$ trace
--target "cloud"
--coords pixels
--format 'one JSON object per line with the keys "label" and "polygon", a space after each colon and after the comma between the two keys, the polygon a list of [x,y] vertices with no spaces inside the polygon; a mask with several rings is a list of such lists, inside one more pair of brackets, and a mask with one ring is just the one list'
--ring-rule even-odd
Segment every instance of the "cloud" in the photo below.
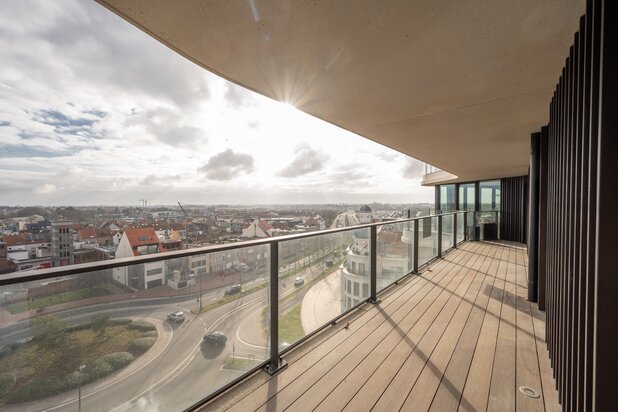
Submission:
{"label": "cloud", "polygon": [[133,114],[124,122],[126,126],[139,129],[160,142],[175,147],[184,147],[193,148],[197,145],[204,146],[208,139],[204,130],[188,124],[185,124],[182,119],[182,114],[174,110],[162,107],[158,107],[142,112],[133,111]]}
{"label": "cloud", "polygon": [[402,170],[403,176],[406,178],[420,178],[423,174],[423,162],[412,158],[408,158]]}
{"label": "cloud", "polygon": [[224,97],[229,106],[234,108],[249,107],[257,105],[257,102],[253,95],[253,92],[249,90],[236,85],[232,83],[228,83],[226,89]]}
{"label": "cloud", "polygon": [[38,194],[49,194],[54,192],[57,190],[57,186],[53,184],[45,184],[43,185],[38,187],[34,189],[34,192]]}
{"label": "cloud", "polygon": [[289,165],[277,173],[278,176],[289,178],[299,177],[319,170],[323,168],[325,162],[328,157],[324,154],[312,148],[305,144],[304,144],[297,147],[295,151],[295,157]]}
{"label": "cloud", "polygon": [[225,181],[230,180],[244,173],[251,173],[254,169],[254,160],[252,156],[247,154],[237,153],[230,149],[227,150],[211,157],[207,163],[198,169],[199,172],[205,173],[206,177],[213,180],[220,180]]}

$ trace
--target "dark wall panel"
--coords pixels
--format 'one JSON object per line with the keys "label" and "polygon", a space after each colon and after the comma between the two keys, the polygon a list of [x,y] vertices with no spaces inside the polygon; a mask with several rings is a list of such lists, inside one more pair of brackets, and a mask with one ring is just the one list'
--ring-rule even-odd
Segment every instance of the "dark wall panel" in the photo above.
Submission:
{"label": "dark wall panel", "polygon": [[528,175],[519,177],[505,178],[501,179],[501,215],[500,238],[506,240],[514,241],[522,243],[527,243],[527,228],[528,222],[527,218],[528,202]]}
{"label": "dark wall panel", "polygon": [[551,102],[547,138],[546,198],[546,212],[541,213],[541,229],[544,242],[544,256],[540,259],[546,276],[545,305],[547,314],[546,331],[547,341],[560,399],[564,410],[582,411],[599,410],[615,410],[614,378],[618,365],[618,334],[615,320],[618,315],[618,269],[615,238],[618,231],[618,219],[616,211],[618,180],[618,45],[618,1],[588,1],[585,16],[581,18],[579,31],[574,37],[573,45]]}

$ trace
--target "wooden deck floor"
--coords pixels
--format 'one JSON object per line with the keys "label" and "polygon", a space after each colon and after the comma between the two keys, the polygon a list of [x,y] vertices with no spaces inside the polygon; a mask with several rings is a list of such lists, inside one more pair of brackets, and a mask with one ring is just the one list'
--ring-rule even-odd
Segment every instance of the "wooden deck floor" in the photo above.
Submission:
{"label": "wooden deck floor", "polygon": [[[289,363],[287,369],[272,377],[261,371],[207,405],[206,410],[253,411],[368,411],[471,411],[560,410],[544,341],[544,314],[526,300],[527,258],[524,245],[509,243],[468,242],[436,261],[419,275],[411,277],[381,296],[382,302],[377,305],[368,304],[285,356]],[[535,399],[520,393],[521,385],[534,389],[541,396]]]}

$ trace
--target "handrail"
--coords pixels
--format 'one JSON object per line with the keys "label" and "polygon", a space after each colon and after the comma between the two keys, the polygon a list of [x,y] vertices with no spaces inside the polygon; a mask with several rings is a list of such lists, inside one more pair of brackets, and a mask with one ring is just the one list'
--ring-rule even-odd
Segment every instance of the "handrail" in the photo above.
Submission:
{"label": "handrail", "polygon": [[[186,250],[158,253],[149,255],[88,263],[48,269],[37,270],[25,273],[19,272],[0,277],[0,286],[78,274],[88,274],[85,272],[112,269],[134,265],[202,255],[237,249],[260,246],[269,247],[269,285],[267,299],[269,311],[269,339],[268,358],[258,366],[273,375],[288,365],[281,355],[300,343],[313,336],[360,306],[367,303],[376,304],[380,302],[378,295],[386,289],[400,282],[405,278],[419,272],[419,268],[440,257],[448,250],[458,246],[458,215],[463,214],[463,241],[467,240],[466,229],[468,211],[450,211],[445,213],[373,223],[341,228],[233,243],[209,246]],[[352,232],[369,228],[367,238],[370,253],[369,282],[369,296],[360,299],[355,305],[351,305],[327,323],[310,332],[287,348],[280,350],[279,321],[280,286],[279,281],[280,262],[279,258],[281,242],[346,232]],[[400,224],[413,221],[413,225],[404,225],[405,230],[413,230],[412,243],[408,242],[408,255],[409,263],[406,271],[388,285],[382,285],[382,290],[378,291],[377,249],[378,245],[378,227],[383,226]],[[419,263],[420,221],[426,219],[437,220],[431,234],[437,245],[437,251],[429,256],[423,256],[423,261]],[[256,367],[207,395],[187,410],[192,410],[204,404],[256,371]],[[453,236],[452,242],[443,243],[442,235]],[[445,222],[444,216],[454,216]],[[446,224],[448,231],[444,231]]]}
{"label": "handrail", "polygon": [[255,246],[270,245],[273,241],[281,242],[355,230],[380,226],[397,223],[402,223],[440,216],[464,213],[466,211],[453,211],[451,212],[418,217],[399,219],[390,221],[365,224],[354,226],[281,236],[279,237],[250,240],[219,245],[205,246],[197,248],[166,252],[156,253],[140,256],[92,262],[52,268],[41,269],[25,272],[15,272],[0,276],[0,286],[54,278],[62,276],[68,276],[92,271],[113,269],[127,266],[180,258],[202,255]]}

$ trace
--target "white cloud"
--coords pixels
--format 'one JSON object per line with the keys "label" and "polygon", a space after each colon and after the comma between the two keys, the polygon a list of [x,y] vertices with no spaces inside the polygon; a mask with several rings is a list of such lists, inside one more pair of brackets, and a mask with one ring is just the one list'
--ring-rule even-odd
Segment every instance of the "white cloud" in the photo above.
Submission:
{"label": "white cloud", "polygon": [[34,192],[38,194],[49,194],[54,192],[57,190],[57,186],[53,184],[45,184],[43,185],[38,187],[34,189]]}
{"label": "white cloud", "polygon": [[146,198],[153,204],[172,204],[178,201],[197,203],[269,203],[379,201],[403,202],[430,201],[433,195],[431,188],[421,188],[416,173],[406,177],[393,165],[405,156],[221,79],[183,58],[95,2],[71,1],[24,0],[4,3],[0,21],[0,136],[0,204],[54,204],[58,205],[135,204]]}

